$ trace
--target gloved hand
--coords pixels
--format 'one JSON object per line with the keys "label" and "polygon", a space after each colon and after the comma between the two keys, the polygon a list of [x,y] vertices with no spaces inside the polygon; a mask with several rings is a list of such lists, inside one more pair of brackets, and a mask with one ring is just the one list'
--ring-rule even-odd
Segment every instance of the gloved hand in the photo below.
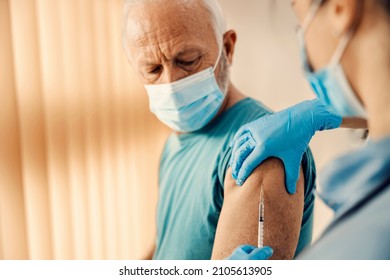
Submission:
{"label": "gloved hand", "polygon": [[286,175],[286,185],[287,191],[291,194],[296,193],[296,183],[298,179],[302,157],[307,149],[313,135],[318,131],[338,128],[342,122],[342,118],[334,114],[327,110],[326,106],[317,99],[309,101],[305,101],[282,111],[268,115],[245,125],[237,132],[231,145],[233,147],[230,165],[232,168],[232,175],[236,182],[240,187],[256,167],[269,157],[276,157],[283,161]]}
{"label": "gloved hand", "polygon": [[273,251],[271,247],[265,247],[259,248],[254,246],[248,245],[242,245],[238,247],[233,251],[233,253],[225,260],[265,260],[269,259],[272,255]]}

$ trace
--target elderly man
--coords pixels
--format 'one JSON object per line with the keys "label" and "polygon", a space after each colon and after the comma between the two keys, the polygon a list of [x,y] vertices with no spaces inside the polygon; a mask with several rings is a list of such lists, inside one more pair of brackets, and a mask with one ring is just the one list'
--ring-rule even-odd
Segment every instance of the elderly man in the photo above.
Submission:
{"label": "elderly man", "polygon": [[157,214],[157,235],[154,248],[149,254],[149,258],[160,259],[224,259],[240,244],[257,244],[258,221],[258,209],[261,188],[264,194],[265,204],[264,244],[274,247],[274,259],[290,259],[311,242],[312,216],[314,199],[315,171],[311,156],[304,155],[303,166],[295,195],[289,195],[284,189],[285,179],[283,164],[279,160],[270,159],[259,166],[241,188],[236,187],[229,166],[231,155],[230,143],[236,131],[244,124],[270,113],[261,103],[246,97],[229,81],[229,68],[232,64],[237,35],[233,30],[227,31],[223,15],[217,0],[126,0],[125,5],[124,44],[130,62],[136,70],[145,86],[149,97],[151,111],[165,124],[174,131],[167,141],[162,155],[159,173],[159,198]]}

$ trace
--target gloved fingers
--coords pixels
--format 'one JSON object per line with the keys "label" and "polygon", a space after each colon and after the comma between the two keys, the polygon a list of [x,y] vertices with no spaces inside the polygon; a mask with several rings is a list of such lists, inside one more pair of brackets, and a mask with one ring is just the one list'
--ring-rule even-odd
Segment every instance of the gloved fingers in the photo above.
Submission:
{"label": "gloved fingers", "polygon": [[248,260],[249,256],[249,255],[256,247],[249,245],[242,245],[238,247],[233,251],[233,253],[226,259],[231,260]]}
{"label": "gloved fingers", "polygon": [[265,246],[267,247],[257,248],[253,249],[251,253],[249,253],[249,260],[265,260],[269,259],[272,255],[273,254],[273,250],[271,247]]}
{"label": "gloved fingers", "polygon": [[285,181],[287,192],[290,194],[295,194],[296,190],[296,186],[299,176],[302,158],[302,156],[292,155],[289,152],[282,160],[284,165],[285,171],[286,181]]}
{"label": "gloved fingers", "polygon": [[245,144],[245,142],[249,140],[250,135],[249,133],[245,133],[231,144],[232,150],[232,155],[229,166],[230,165],[231,167],[232,165],[235,160],[234,156],[239,148],[244,144]]}
{"label": "gloved fingers", "polygon": [[250,254],[253,250],[257,248],[257,247],[250,245],[243,245],[239,246],[236,250],[240,250],[248,254]]}
{"label": "gloved fingers", "polygon": [[329,112],[325,119],[325,123],[323,128],[319,127],[319,129],[320,131],[325,129],[328,130],[339,128],[341,126],[343,119],[342,117]]}
{"label": "gloved fingers", "polygon": [[234,159],[231,166],[232,166],[232,177],[237,180],[237,177],[241,168],[242,164],[245,160],[252,152],[255,147],[252,139],[248,139],[234,154]]}
{"label": "gloved fingers", "polygon": [[333,129],[338,128],[341,126],[343,120],[342,117],[335,114],[328,109],[330,108],[325,105],[321,100],[317,98],[308,102],[309,106],[311,112],[316,112],[316,121],[312,122],[315,123],[313,134],[318,130],[318,131],[329,130]]}
{"label": "gloved fingers", "polygon": [[259,166],[264,160],[268,158],[268,155],[266,154],[264,149],[259,147],[255,147],[255,148],[245,159],[241,159],[243,160],[241,165],[240,166],[236,181],[237,185],[242,186],[243,184],[257,166]]}
{"label": "gloved fingers", "polygon": [[246,125],[245,125],[241,127],[235,134],[231,143],[230,142],[230,147],[233,147],[234,143],[242,136],[248,132]]}

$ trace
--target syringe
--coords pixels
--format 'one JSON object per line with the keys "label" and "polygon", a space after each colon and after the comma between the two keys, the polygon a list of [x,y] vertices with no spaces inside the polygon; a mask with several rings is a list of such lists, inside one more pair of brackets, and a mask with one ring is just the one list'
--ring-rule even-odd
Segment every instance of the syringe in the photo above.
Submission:
{"label": "syringe", "polygon": [[263,237],[264,211],[264,200],[263,189],[261,188],[260,196],[259,211],[258,231],[258,247],[261,248],[263,247]]}

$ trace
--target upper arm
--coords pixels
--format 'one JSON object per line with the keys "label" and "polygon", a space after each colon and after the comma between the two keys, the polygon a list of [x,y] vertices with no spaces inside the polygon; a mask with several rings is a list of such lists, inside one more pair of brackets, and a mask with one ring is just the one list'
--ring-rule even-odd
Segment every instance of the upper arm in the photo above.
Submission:
{"label": "upper arm", "polygon": [[212,256],[213,259],[222,259],[228,257],[237,246],[244,244],[249,244],[257,246],[258,220],[258,208],[260,200],[260,189],[263,188],[264,198],[264,245],[271,246],[274,250],[273,259],[292,259],[297,248],[302,220],[304,200],[304,185],[302,171],[297,186],[297,192],[293,195],[288,194],[285,187],[285,179],[283,163],[278,159],[273,158],[267,160],[255,169],[242,187],[237,187],[231,176],[231,170],[229,169],[225,178],[224,191],[224,201],[217,228]]}

